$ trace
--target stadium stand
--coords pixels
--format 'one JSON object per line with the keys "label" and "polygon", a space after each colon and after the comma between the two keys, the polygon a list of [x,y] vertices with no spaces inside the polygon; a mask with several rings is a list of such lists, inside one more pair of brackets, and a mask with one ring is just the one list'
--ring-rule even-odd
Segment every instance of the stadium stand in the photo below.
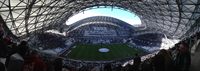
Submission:
{"label": "stadium stand", "polygon": [[[166,70],[166,69],[171,71],[173,70],[177,71],[178,70],[182,70],[182,66],[180,67],[175,67],[180,65],[176,65],[183,62],[175,62],[180,60],[176,57],[179,57],[179,51],[184,53],[184,55],[182,56],[186,57],[187,60],[188,56],[185,56],[186,53],[184,52],[188,52],[190,48],[188,48],[190,44],[191,45],[194,44],[195,41],[191,42],[187,42],[190,40],[186,39],[186,40],[179,42],[181,43],[176,44],[176,46],[171,49],[167,50],[162,50],[158,52],[143,56],[141,58],[142,63],[140,63],[141,65],[140,71],[146,71],[147,67],[148,69],[148,70],[152,71],[156,70],[154,71]],[[129,58],[121,60],[105,61],[90,61],[72,60],[67,60],[64,58],[63,57],[64,63],[64,64],[65,65],[61,66],[67,70],[73,70],[77,71],[77,70],[81,71],[100,70],[106,71],[117,70],[122,71],[131,70],[135,70],[134,65],[130,64],[135,60],[133,60]],[[22,61],[27,61],[26,60],[26,55],[29,55],[29,52],[35,54],[35,50],[29,49],[27,54],[21,54],[20,53],[21,52],[25,53],[24,52],[24,49],[17,49],[18,50],[23,50],[23,51],[19,51],[19,53],[20,55],[15,55],[14,53],[14,58],[15,60],[17,56],[17,60],[17,62],[21,61],[18,57],[22,57]],[[43,57],[42,60],[46,61],[44,62],[48,62],[47,64],[52,64],[54,59],[56,59],[56,57],[54,57],[42,54],[43,53],[38,53]],[[163,60],[162,58],[163,56],[167,56],[169,57],[164,57],[164,61],[162,62],[165,62],[167,58],[171,59],[171,61],[170,62],[166,62],[168,63],[167,66],[163,65],[164,67],[159,67],[162,66],[162,65],[159,65],[164,63],[157,63]],[[188,66],[191,65],[186,62],[185,64],[183,63],[184,70],[188,70]],[[9,65],[4,65],[7,66],[8,70],[9,71],[10,67],[10,62],[13,61],[13,57],[11,57],[8,64]],[[17,47],[7,47],[7,48],[11,48],[11,50],[9,49],[8,50],[15,53],[16,49],[15,49]],[[150,41],[156,37],[151,37],[148,39],[143,40],[143,38],[139,39],[145,41],[147,40]],[[45,71],[45,69],[50,69],[51,66],[47,65],[48,68],[43,67],[44,70],[42,71]],[[194,36],[190,38],[196,38],[196,41],[199,36],[197,35]],[[54,34],[50,33],[45,36],[51,34],[49,37],[53,38],[52,37],[51,35],[53,35]],[[8,45],[13,45],[16,42],[12,42]],[[5,44],[4,44],[1,44],[1,46],[9,46]],[[49,39],[47,38],[41,38],[44,40]],[[147,36],[139,36],[142,37],[149,37]],[[1,42],[8,42],[5,40]],[[70,41],[74,41],[72,38]],[[187,48],[186,48],[182,46],[187,46]],[[174,68],[169,66],[175,66]],[[18,47],[18,48],[20,47],[21,48],[20,44]],[[27,51],[27,47],[26,49],[25,51]],[[62,36],[58,37],[61,38]],[[182,54],[181,52],[180,56]],[[46,64],[44,65],[45,67],[46,65]],[[158,64],[158,66],[155,65]],[[14,68],[12,67],[11,67],[12,69]],[[44,33],[43,36],[45,35]],[[154,33],[153,35],[155,35]],[[57,37],[56,35],[55,37]],[[2,37],[1,39],[3,39]],[[154,39],[153,41],[155,41]],[[54,40],[53,42],[55,42]],[[160,58],[158,59],[156,58]],[[10,71],[12,71],[11,69]],[[26,67],[26,64],[25,65]],[[174,65],[171,65],[172,64]],[[187,66],[184,66],[185,65]],[[161,58],[161,60],[160,59]]]}

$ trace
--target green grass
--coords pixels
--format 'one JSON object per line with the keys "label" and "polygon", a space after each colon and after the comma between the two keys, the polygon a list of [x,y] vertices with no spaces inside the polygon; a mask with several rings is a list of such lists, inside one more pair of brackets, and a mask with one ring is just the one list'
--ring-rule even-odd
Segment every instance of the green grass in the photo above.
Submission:
{"label": "green grass", "polygon": [[[67,56],[71,59],[81,60],[96,61],[110,60],[121,59],[129,57],[135,57],[133,56],[137,53],[139,53],[140,55],[141,51],[135,48],[130,48],[128,45],[124,44],[77,44],[75,49],[74,47],[69,54]],[[108,48],[110,51],[106,53],[103,53],[98,51],[99,49],[100,48]]]}

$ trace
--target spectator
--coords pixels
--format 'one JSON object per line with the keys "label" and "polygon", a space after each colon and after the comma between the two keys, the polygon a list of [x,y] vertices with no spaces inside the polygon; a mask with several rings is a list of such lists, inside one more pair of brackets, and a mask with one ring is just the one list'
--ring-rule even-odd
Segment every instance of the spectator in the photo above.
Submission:
{"label": "spectator", "polygon": [[163,51],[165,50],[162,50],[156,55],[155,56],[153,59],[153,64],[155,68],[155,71],[165,71],[165,57],[163,55]]}
{"label": "spectator", "polygon": [[27,43],[26,41],[22,41],[18,47],[16,44],[13,44],[12,47],[12,51],[10,52],[8,57],[7,58],[6,62],[6,66],[8,70],[9,71],[22,71],[22,68],[24,63],[24,59],[28,52],[28,48]]}
{"label": "spectator", "polygon": [[145,60],[142,64],[142,71],[153,71],[153,65],[151,59],[152,58]]}
{"label": "spectator", "polygon": [[54,71],[54,68],[53,61],[49,60],[51,59],[46,59],[46,61],[45,61],[47,65],[47,71]]}
{"label": "spectator", "polygon": [[8,46],[9,48],[8,49],[8,53],[7,51],[8,55],[6,59],[5,65],[7,68],[10,61],[11,56],[16,53],[17,53],[17,44],[10,41],[9,40],[10,43],[6,45],[10,45]]}
{"label": "spectator", "polygon": [[180,42],[178,49],[177,50],[178,52],[175,59],[175,66],[177,70],[175,71],[189,71],[191,60],[191,58],[189,50],[189,45],[187,43],[183,42],[181,44]]}
{"label": "spectator", "polygon": [[29,48],[26,41],[23,41],[19,44],[18,49],[18,53],[24,58],[28,53],[29,52]]}
{"label": "spectator", "polygon": [[63,64],[62,60],[63,62],[62,58],[56,58],[54,62],[54,70],[57,71],[62,71],[63,65]]}
{"label": "spectator", "polygon": [[134,63],[133,67],[134,65],[134,70],[137,71],[141,70],[140,69],[141,57],[137,54],[135,54]]}
{"label": "spectator", "polygon": [[123,68],[119,63],[115,69],[114,67],[115,70],[113,71],[122,71],[122,67]]}
{"label": "spectator", "polygon": [[6,71],[4,64],[0,62],[0,71]]}
{"label": "spectator", "polygon": [[18,53],[16,53],[12,54],[9,58],[9,60],[7,60],[6,65],[8,71],[22,71],[22,68],[24,61],[23,57]]}
{"label": "spectator", "polygon": [[166,50],[162,50],[163,52],[163,54],[165,62],[165,71],[173,71],[173,63],[172,56],[170,52]]}
{"label": "spectator", "polygon": [[5,64],[4,66],[6,58],[8,54],[7,55],[8,51],[7,53],[8,49],[7,51],[7,46],[4,40],[3,41],[4,31],[0,23],[0,71],[5,71],[6,69],[5,68]]}
{"label": "spectator", "polygon": [[7,36],[3,39],[6,45],[11,45],[13,43],[11,39],[11,37]]}
{"label": "spectator", "polygon": [[91,71],[100,71],[100,67],[98,66],[96,66],[92,68]]}
{"label": "spectator", "polygon": [[23,66],[23,70],[21,71],[47,71],[46,67],[47,67],[43,60],[41,59],[37,51],[33,51],[30,55],[31,56],[27,56],[25,59],[25,61]]}
{"label": "spectator", "polygon": [[111,64],[109,63],[105,65],[104,70],[107,71],[112,71]]}
{"label": "spectator", "polygon": [[8,49],[7,51],[7,46],[4,40],[2,39],[4,39],[3,36],[4,36],[4,32],[0,26],[0,58],[6,58],[7,57],[7,53]]}

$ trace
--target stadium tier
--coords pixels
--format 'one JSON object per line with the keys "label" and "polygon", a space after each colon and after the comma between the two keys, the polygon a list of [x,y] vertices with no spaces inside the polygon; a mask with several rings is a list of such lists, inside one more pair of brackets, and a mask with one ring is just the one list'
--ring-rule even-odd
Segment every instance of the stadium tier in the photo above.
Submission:
{"label": "stadium tier", "polygon": [[129,24],[122,21],[118,19],[110,17],[102,16],[93,16],[95,17],[91,17],[84,19],[83,19],[69,26],[69,29],[66,30],[66,33],[67,37],[75,38],[78,42],[85,43],[107,43],[120,42],[124,39],[125,39],[129,38],[134,31],[135,28]]}

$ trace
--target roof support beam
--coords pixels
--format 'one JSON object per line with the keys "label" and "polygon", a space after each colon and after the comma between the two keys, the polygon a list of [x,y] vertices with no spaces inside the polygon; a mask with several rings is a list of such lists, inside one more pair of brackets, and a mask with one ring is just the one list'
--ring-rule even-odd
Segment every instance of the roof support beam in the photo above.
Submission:
{"label": "roof support beam", "polygon": [[7,26],[5,21],[3,19],[1,15],[0,16],[0,22],[3,26],[4,32],[5,30],[7,35],[12,37],[14,39],[18,41],[18,37],[15,36]]}
{"label": "roof support beam", "polygon": [[[200,22],[200,17],[198,17],[195,22],[195,23],[191,25],[189,29],[184,33],[185,34],[180,37],[183,39],[187,37],[192,35],[191,34],[197,33],[193,31],[196,29],[200,29],[200,24],[199,26]],[[200,8],[198,4],[200,4],[200,1],[198,0],[197,5],[195,5],[196,7],[195,6],[195,11],[192,13],[196,13],[198,9],[199,8]],[[193,17],[195,15],[193,14],[191,17]],[[187,24],[192,24],[188,22]],[[191,21],[191,19],[188,20]],[[191,33],[192,32],[194,33]]]}
{"label": "roof support beam", "polygon": [[15,34],[18,34],[18,27],[17,29],[16,26],[13,16],[11,8],[11,2],[12,1],[8,0],[9,5],[8,6],[9,10],[10,18],[12,22],[12,26],[10,26],[16,28],[15,30]]}
{"label": "roof support beam", "polygon": [[200,16],[196,21],[190,28],[191,29],[187,30],[187,32],[181,37],[186,38],[188,36],[192,36],[190,35],[194,34],[194,31],[199,28],[200,28]]}
{"label": "roof support beam", "polygon": [[180,24],[181,24],[182,16],[182,10],[181,3],[182,5],[182,0],[176,0],[177,6],[178,4],[179,15],[179,19],[178,24],[173,34],[174,36],[175,34],[179,28]]}
{"label": "roof support beam", "polygon": [[[29,5],[27,5],[27,11],[25,13],[25,27],[27,35],[28,37],[29,35],[28,22],[30,15],[30,14],[32,10],[32,8],[34,4],[36,1],[37,0],[28,0],[28,3]],[[30,1],[30,4],[29,3]]]}

